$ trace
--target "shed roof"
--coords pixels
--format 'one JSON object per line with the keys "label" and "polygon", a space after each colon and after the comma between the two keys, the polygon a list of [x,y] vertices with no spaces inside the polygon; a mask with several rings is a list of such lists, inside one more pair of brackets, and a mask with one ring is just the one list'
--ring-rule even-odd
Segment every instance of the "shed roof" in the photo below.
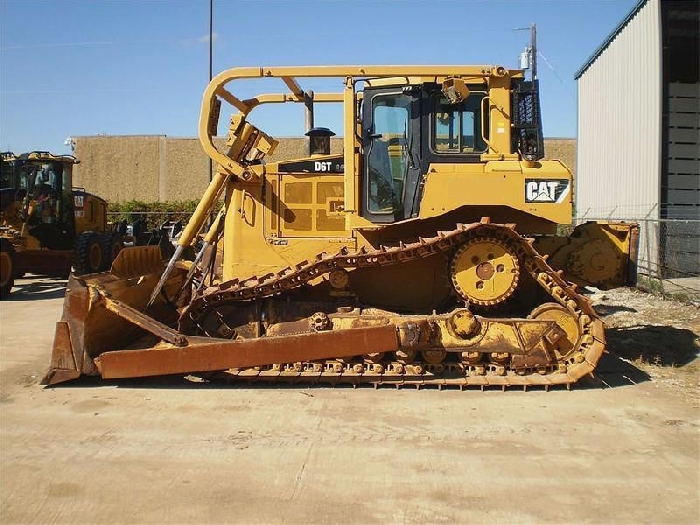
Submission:
{"label": "shed roof", "polygon": [[603,52],[622,31],[627,25],[649,0],[639,0],[633,9],[628,14],[608,36],[586,61],[582,67],[575,73],[574,78],[577,81],[598,58]]}

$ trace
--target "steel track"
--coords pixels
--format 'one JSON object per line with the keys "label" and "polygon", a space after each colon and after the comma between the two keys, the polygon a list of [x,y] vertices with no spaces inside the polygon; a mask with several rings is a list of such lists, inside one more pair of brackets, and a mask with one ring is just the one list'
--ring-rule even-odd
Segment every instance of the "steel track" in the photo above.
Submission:
{"label": "steel track", "polygon": [[518,257],[522,271],[527,272],[550,297],[573,315],[578,323],[580,334],[571,351],[545,367],[515,370],[496,362],[430,364],[419,360],[407,364],[386,359],[383,363],[334,361],[280,364],[250,369],[228,371],[228,376],[250,381],[388,385],[421,387],[425,386],[448,387],[523,387],[539,386],[546,388],[557,385],[571,385],[587,374],[591,374],[605,349],[604,326],[586,298],[576,292],[576,286],[564,280],[532,246],[532,242],[516,233],[513,225],[490,224],[486,218],[477,223],[459,224],[452,230],[439,232],[432,238],[419,238],[416,242],[372,249],[364,248],[352,253],[345,249],[333,255],[321,253],[312,261],[305,261],[276,273],[242,280],[228,281],[195,297],[180,317],[180,332],[193,333],[200,329],[200,321],[212,311],[222,306],[279,295],[299,287],[334,270],[396,265],[446,252],[475,239],[493,239],[503,242]]}

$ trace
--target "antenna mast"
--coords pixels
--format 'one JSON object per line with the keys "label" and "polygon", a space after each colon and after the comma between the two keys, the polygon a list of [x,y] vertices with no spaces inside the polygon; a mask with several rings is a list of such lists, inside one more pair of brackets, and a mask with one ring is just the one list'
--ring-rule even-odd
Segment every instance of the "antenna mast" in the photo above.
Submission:
{"label": "antenna mast", "polygon": [[536,24],[532,23],[530,30],[531,38],[531,42],[529,50],[531,59],[531,80],[533,81],[537,79],[537,56],[536,37],[537,33],[536,28]]}

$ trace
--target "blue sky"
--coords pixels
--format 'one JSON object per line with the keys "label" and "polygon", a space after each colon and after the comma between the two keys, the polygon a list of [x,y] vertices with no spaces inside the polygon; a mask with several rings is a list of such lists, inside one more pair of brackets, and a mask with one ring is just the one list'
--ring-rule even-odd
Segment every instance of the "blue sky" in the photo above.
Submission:
{"label": "blue sky", "polygon": [[[201,95],[208,81],[209,47],[209,0],[0,0],[0,149],[18,153],[35,149],[70,152],[64,141],[68,136],[152,134],[187,137],[196,136]],[[537,23],[539,56],[538,72],[541,83],[545,135],[549,137],[576,137],[576,84],[572,76],[639,0],[404,0],[280,1],[266,0],[214,0],[213,74],[234,66],[352,64],[498,64],[516,68],[520,51],[529,43],[529,32],[512,30]],[[297,107],[276,115],[270,110],[261,113],[253,120],[272,136],[291,136],[303,133],[303,111]],[[334,107],[318,111],[315,122],[341,131],[341,120]],[[269,91],[249,81],[242,94]],[[303,82],[303,87],[320,90],[324,81]]]}

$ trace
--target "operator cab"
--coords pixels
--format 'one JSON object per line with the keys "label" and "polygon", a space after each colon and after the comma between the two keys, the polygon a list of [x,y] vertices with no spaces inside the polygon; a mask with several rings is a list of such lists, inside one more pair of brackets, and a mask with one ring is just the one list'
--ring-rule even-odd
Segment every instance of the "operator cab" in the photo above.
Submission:
{"label": "operator cab", "polygon": [[35,152],[18,155],[7,162],[3,157],[2,184],[2,209],[6,221],[19,220],[30,228],[29,233],[40,241],[41,245],[53,249],[71,249],[75,228],[72,197],[72,166],[79,161],[70,155],[57,156],[47,152]]}
{"label": "operator cab", "polygon": [[[450,78],[441,83],[429,82],[416,85],[407,85],[367,87],[363,90],[360,114],[362,121],[363,183],[362,216],[374,223],[391,223],[418,216],[425,178],[431,165],[483,163],[486,155],[493,157],[494,151],[490,142],[491,127],[490,114],[492,106],[488,83],[466,83],[460,79]],[[496,124],[495,133],[502,133],[505,120],[510,119],[512,145],[505,153],[522,160],[533,161],[544,157],[537,83],[513,79],[511,87],[511,115]]]}
{"label": "operator cab", "polygon": [[480,162],[482,154],[488,151],[488,115],[482,116],[482,106],[487,93],[486,84],[465,85],[461,95],[456,95],[434,82],[415,86],[400,86],[393,88],[366,88],[363,93],[362,118],[363,125],[364,195],[364,217],[375,223],[389,223],[417,216],[420,204],[423,177],[431,163],[459,163]]}

